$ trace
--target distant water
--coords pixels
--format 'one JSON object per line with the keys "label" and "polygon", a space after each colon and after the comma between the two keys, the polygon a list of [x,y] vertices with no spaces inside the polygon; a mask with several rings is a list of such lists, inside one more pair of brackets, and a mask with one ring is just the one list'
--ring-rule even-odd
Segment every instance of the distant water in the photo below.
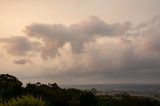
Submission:
{"label": "distant water", "polygon": [[109,91],[131,91],[145,93],[149,93],[160,94],[160,85],[148,85],[144,84],[146,85],[140,84],[92,84],[88,85],[62,85],[59,87],[66,88],[75,88],[83,90],[88,90],[94,88],[98,90],[106,92]]}

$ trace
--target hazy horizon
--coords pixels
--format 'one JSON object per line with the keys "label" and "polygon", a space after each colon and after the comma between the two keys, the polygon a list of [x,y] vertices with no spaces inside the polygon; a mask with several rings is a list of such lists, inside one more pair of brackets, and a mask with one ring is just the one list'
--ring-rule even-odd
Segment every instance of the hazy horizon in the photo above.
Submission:
{"label": "hazy horizon", "polygon": [[0,46],[0,74],[4,74],[8,73],[17,77],[24,82],[35,82],[50,83],[55,82],[62,85],[63,84],[160,84],[160,5],[160,0],[81,0],[11,0],[0,0]]}

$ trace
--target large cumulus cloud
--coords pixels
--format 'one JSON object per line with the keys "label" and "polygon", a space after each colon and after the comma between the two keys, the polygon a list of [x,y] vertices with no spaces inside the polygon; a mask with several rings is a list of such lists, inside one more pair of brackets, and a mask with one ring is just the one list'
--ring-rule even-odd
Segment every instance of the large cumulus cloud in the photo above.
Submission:
{"label": "large cumulus cloud", "polygon": [[[65,26],[61,24],[48,24],[34,23],[30,25],[26,26],[24,32],[26,36],[22,37],[18,37],[6,38],[0,40],[0,42],[6,42],[6,49],[10,54],[18,56],[28,57],[29,54],[32,50],[32,54],[31,58],[35,66],[40,66],[41,68],[33,74],[35,78],[43,78],[47,80],[51,79],[55,79],[63,83],[68,83],[74,79],[75,83],[90,83],[91,81],[95,81],[95,83],[118,82],[125,82],[142,83],[146,82],[151,83],[159,83],[160,77],[160,29],[160,17],[158,16],[147,22],[142,23],[138,25],[135,25],[130,22],[118,23],[113,24],[109,24],[95,16],[91,16],[85,20],[75,24],[69,26]],[[13,63],[25,65],[28,61],[24,58],[25,59],[16,59]],[[32,69],[32,62],[30,66]]]}
{"label": "large cumulus cloud", "polygon": [[82,51],[84,43],[95,40],[97,37],[106,36],[113,36],[125,34],[131,27],[131,23],[127,22],[126,22],[122,24],[119,23],[113,24],[110,25],[105,23],[105,22],[98,18],[94,16],[92,16],[87,19],[76,24],[73,24],[68,27],[65,26],[60,24],[52,24],[54,25],[46,24],[34,24],[27,26],[26,27],[24,31],[25,32],[27,36],[34,37],[43,41],[45,45],[45,47],[42,54],[42,57],[46,58],[49,57],[54,57],[54,56],[56,52],[57,48],[61,47],[67,42],[71,43],[73,50],[78,52]]}

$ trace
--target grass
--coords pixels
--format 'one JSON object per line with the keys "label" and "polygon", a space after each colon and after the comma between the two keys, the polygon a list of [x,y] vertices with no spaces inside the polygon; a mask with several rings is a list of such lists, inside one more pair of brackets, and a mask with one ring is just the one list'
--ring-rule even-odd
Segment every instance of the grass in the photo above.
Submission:
{"label": "grass", "polygon": [[45,106],[45,103],[42,98],[38,97],[40,98],[36,98],[31,95],[27,95],[25,96],[14,98],[13,98],[7,102],[3,104],[1,103],[0,102],[0,106]]}

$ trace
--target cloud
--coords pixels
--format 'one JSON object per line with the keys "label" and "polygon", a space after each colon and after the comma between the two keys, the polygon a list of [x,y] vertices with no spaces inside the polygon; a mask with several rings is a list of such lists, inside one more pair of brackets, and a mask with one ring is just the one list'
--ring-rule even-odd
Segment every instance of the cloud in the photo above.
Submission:
{"label": "cloud", "polygon": [[42,58],[43,56],[46,60],[47,57],[54,57],[58,48],[63,46],[66,42],[70,42],[72,46],[74,51],[79,52],[81,52],[83,48],[84,43],[89,42],[95,40],[96,37],[107,36],[118,36],[126,33],[131,27],[131,23],[127,22],[126,22],[122,24],[118,23],[114,24],[107,24],[103,21],[97,17],[93,16],[92,16],[87,19],[76,24],[73,24],[68,27],[65,26],[60,24],[55,24],[51,25],[47,24],[32,24],[26,27],[24,31],[25,32],[27,36],[36,38],[41,40],[44,42],[45,46],[42,53]]}
{"label": "cloud", "polygon": [[[28,74],[29,78],[44,78],[48,81],[53,79],[62,83],[74,82],[75,83],[89,83],[93,82],[98,83],[116,82],[127,83],[131,82],[134,83],[160,83],[160,41],[160,29],[159,31],[160,23],[160,17],[153,18],[153,19],[147,22],[141,23],[139,25],[135,25],[130,22],[119,23],[109,24],[95,16],[91,16],[85,20],[67,27],[61,24],[40,24],[34,23],[30,25],[26,26],[24,31],[26,36],[20,37],[20,36],[8,38],[0,39],[0,42],[6,43],[6,50],[12,55],[28,57],[28,53],[32,52],[33,56],[29,58],[36,64],[29,64],[30,70],[35,70],[32,75]],[[27,64],[29,61],[24,58],[19,60],[15,59],[14,64]]]}
{"label": "cloud", "polygon": [[24,59],[19,59],[21,60],[15,60],[14,63],[16,64],[23,65],[28,63],[28,60]]}
{"label": "cloud", "polygon": [[4,55],[0,53],[0,58],[3,58]]}
{"label": "cloud", "polygon": [[5,43],[6,45],[4,47],[7,51],[10,55],[11,54],[21,56],[26,55],[32,48],[31,42],[25,37],[21,36],[14,36],[16,37],[6,38],[2,38],[0,39],[0,43]]}

